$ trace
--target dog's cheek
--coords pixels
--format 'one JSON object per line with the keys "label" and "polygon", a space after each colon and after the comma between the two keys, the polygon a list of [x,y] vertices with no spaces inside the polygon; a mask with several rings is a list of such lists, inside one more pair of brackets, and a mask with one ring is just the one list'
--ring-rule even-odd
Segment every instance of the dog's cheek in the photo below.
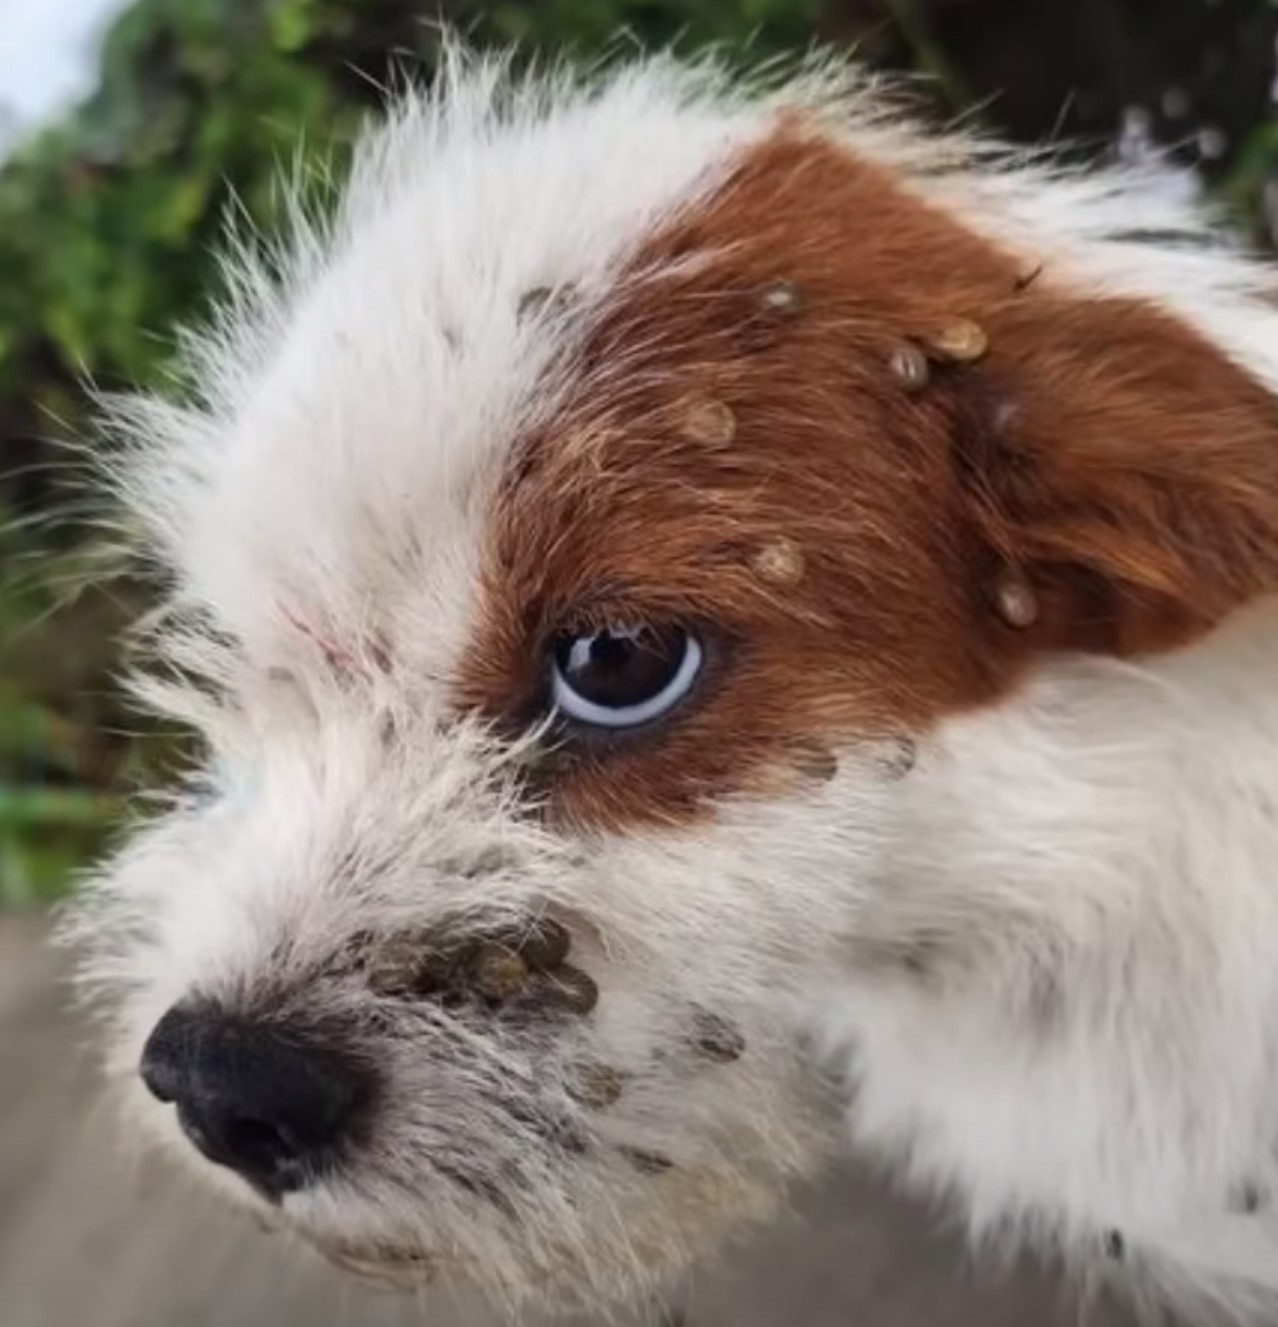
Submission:
{"label": "dog's cheek", "polygon": [[824,1143],[819,1121],[790,1057],[777,1046],[747,1048],[721,1024],[700,1023],[700,1043],[659,1047],[652,1020],[626,1028],[628,1047],[619,1046],[620,1022],[642,1011],[620,1010],[617,1017],[567,1046],[547,1047],[523,1096],[514,1088],[515,1115],[490,1107],[494,1090],[511,1090],[516,1058],[496,1050],[489,1068],[458,1076],[452,1088],[478,1096],[449,1110],[420,1108],[433,1078],[438,1096],[439,1069],[427,1052],[401,1070],[402,1092],[366,1165],[348,1172],[333,1188],[305,1197],[293,1215],[323,1249],[395,1251],[412,1276],[428,1261],[439,1278],[476,1281],[499,1301],[596,1302],[653,1289],[743,1225],[773,1213],[789,1179],[810,1168]]}
{"label": "dog's cheek", "polygon": [[369,1147],[333,1188],[302,1198],[295,1217],[321,1246],[354,1258],[358,1249],[427,1254],[442,1277],[478,1280],[499,1300],[601,1300],[655,1286],[739,1228],[774,1211],[791,1179],[814,1168],[833,1135],[835,1108],[803,1054],[801,1031],[856,894],[831,877],[829,855],[847,847],[846,804],[842,837],[832,804],[816,793],[795,802],[724,809],[722,823],[689,834],[624,836],[577,845],[578,868],[560,879],[550,905],[572,930],[571,961],[597,986],[598,1000],[587,1013],[522,1029],[501,1019],[470,1025],[455,1054],[424,1029],[411,1035],[411,1012],[379,1054],[391,1056],[389,1094]]}
{"label": "dog's cheek", "polygon": [[909,801],[910,784],[927,762],[927,745],[910,743],[910,761],[901,762],[899,744],[867,740],[828,745],[819,772],[788,751],[778,753],[766,796],[736,796],[713,803],[711,816],[694,825],[600,836],[590,844],[590,866],[575,885],[582,892],[570,902],[592,918],[608,944],[636,947],[643,965],[655,965],[676,987],[698,991],[711,1004],[766,990],[769,1005],[783,1008],[787,995],[799,995],[821,980],[822,969],[837,964],[846,943],[861,927],[866,911],[875,907]]}

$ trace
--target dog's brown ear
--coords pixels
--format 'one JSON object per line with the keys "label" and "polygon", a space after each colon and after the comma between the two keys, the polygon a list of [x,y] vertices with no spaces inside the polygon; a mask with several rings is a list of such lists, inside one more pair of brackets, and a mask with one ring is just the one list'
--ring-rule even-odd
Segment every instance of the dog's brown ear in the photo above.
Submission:
{"label": "dog's brown ear", "polygon": [[1225,354],[1177,318],[1137,301],[1072,299],[1042,294],[1001,311],[998,341],[982,370],[961,388],[955,459],[995,594],[1013,594],[1003,609],[1035,616],[1035,629],[1050,646],[1139,654],[1182,645],[1255,596],[1278,591],[1278,400]]}

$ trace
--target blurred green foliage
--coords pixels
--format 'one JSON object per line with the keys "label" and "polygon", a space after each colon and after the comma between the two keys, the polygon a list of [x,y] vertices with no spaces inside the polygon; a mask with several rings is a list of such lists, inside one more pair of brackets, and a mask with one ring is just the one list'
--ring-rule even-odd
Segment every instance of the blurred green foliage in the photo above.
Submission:
{"label": "blurred green foliage", "polygon": [[[171,374],[173,324],[198,317],[213,278],[219,229],[230,202],[269,231],[282,205],[275,179],[296,169],[319,188],[337,172],[362,116],[397,69],[428,77],[439,48],[439,18],[479,40],[594,55],[613,46],[722,43],[755,56],[801,49],[818,40],[855,44],[870,61],[929,72],[939,103],[954,110],[975,99],[1012,135],[1032,137],[1060,128],[1101,139],[1111,135],[1123,104],[1153,104],[1160,134],[1192,144],[1195,115],[1211,118],[1230,146],[1211,176],[1259,238],[1268,232],[1265,207],[1278,173],[1278,123],[1271,116],[1274,16],[1272,0],[1032,0],[1018,7],[992,0],[496,0],[480,9],[470,0],[415,5],[407,0],[139,0],[115,23],[104,46],[101,88],[83,107],[30,143],[0,172],[0,836],[0,905],[51,896],[64,888],[73,868],[100,845],[121,805],[121,790],[173,749],[163,734],[127,734],[138,726],[113,693],[117,632],[146,595],[141,586],[85,584],[73,495],[63,476],[74,460],[55,443],[85,435],[85,385],[165,384]],[[70,518],[50,523],[41,518],[69,502]]]}
{"label": "blurred green foliage", "polygon": [[597,53],[626,29],[634,43],[752,42],[761,50],[804,45],[812,33],[814,0],[564,0],[495,6],[479,22],[466,8],[423,10],[401,0],[142,0],[121,16],[104,43],[101,88],[77,112],[33,141],[0,174],[0,448],[0,599],[0,906],[59,894],[76,866],[100,846],[121,807],[121,792],[169,746],[139,727],[112,691],[117,636],[143,592],[129,585],[84,586],[64,564],[76,556],[75,515],[50,527],[29,518],[75,502],[59,472],[75,464],[54,443],[81,436],[86,426],[86,383],[107,391],[128,384],[164,384],[171,370],[173,325],[197,317],[214,276],[215,252],[225,212],[231,204],[267,231],[280,219],[279,175],[297,171],[320,187],[335,171],[384,80],[404,72],[428,77],[440,43],[440,16],[488,41]]}
{"label": "blurred green foliage", "polygon": [[33,561],[18,528],[0,529],[0,565],[5,573],[0,591],[0,726],[0,905],[37,902],[61,891],[77,866],[102,847],[107,831],[123,810],[120,790],[131,754],[142,749],[105,730],[107,707],[98,703],[102,681],[109,669],[116,616],[84,605],[64,606],[55,640],[47,627],[58,604],[56,592],[43,566],[38,575],[26,574]]}
{"label": "blurred green foliage", "polygon": [[[143,0],[121,18],[105,45],[102,89],[71,121],[41,137],[5,175],[0,186],[0,396],[16,389],[27,366],[51,354],[60,365],[111,381],[149,381],[162,371],[168,347],[158,334],[196,307],[211,278],[211,254],[232,181],[244,212],[269,230],[280,202],[275,176],[298,157],[322,173],[348,142],[392,60],[407,69],[431,68],[439,30],[404,0]],[[480,25],[486,39],[596,52],[625,29],[640,43],[754,40],[761,49],[804,46],[814,31],[816,0],[542,0],[535,4],[497,4]],[[71,404],[57,396],[47,402],[59,414]]]}

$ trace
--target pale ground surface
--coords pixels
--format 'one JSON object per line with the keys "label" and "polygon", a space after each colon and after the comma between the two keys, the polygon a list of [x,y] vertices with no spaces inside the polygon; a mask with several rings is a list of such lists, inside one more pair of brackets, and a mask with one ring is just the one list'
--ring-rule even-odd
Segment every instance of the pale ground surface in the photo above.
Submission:
{"label": "pale ground surface", "polygon": [[[423,1302],[359,1288],[236,1217],[198,1199],[161,1166],[128,1169],[121,1164],[107,1122],[93,1108],[92,1078],[76,1052],[83,1032],[65,1013],[60,964],[43,947],[44,926],[38,918],[0,918],[0,1327],[417,1327],[498,1327],[489,1313],[439,1297]],[[1023,1272],[1001,1282],[971,1273],[956,1245],[938,1235],[924,1215],[849,1172],[802,1202],[802,1220],[755,1242],[697,1280],[680,1302],[689,1327],[1063,1327],[1080,1321],[1052,1283]],[[1092,1310],[1088,1327],[1123,1327],[1127,1319]]]}

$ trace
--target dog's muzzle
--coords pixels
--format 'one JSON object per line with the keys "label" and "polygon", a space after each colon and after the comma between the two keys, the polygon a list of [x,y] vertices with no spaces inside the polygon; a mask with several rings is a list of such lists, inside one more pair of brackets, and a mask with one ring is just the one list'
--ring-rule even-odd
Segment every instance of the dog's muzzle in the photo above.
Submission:
{"label": "dog's muzzle", "polygon": [[[174,1105],[182,1132],[207,1160],[236,1172],[272,1203],[332,1174],[366,1134],[379,1094],[378,1073],[367,1057],[356,1058],[339,1033],[283,1010],[231,1011],[213,1000],[182,1002],[163,1015],[145,1044],[140,1069],[146,1088],[162,1103]],[[564,1020],[589,1014],[598,999],[598,989],[586,972],[566,962],[571,942],[566,928],[544,917],[501,930],[461,930],[360,937],[348,950],[348,973],[373,1001],[435,1007],[441,1015],[480,1030],[502,1028],[507,1035],[550,1035]],[[598,1068],[576,1086],[585,1095],[600,1093]]]}
{"label": "dog's muzzle", "polygon": [[824,1126],[801,1064],[781,1026],[747,1019],[750,1007],[710,1010],[671,973],[659,978],[574,912],[557,919],[536,906],[435,918],[416,926],[350,933],[339,945],[297,961],[284,943],[263,951],[263,976],[185,995],[153,1026],[141,1055],[140,1076],[151,1095],[174,1110],[182,1133],[204,1159],[241,1177],[301,1237],[351,1272],[407,1286],[442,1278],[475,1283],[506,1300],[529,1298],[545,1304],[604,1303],[629,1287],[655,1285],[719,1242],[722,1230],[770,1215],[789,1177],[807,1169],[822,1144]]}

